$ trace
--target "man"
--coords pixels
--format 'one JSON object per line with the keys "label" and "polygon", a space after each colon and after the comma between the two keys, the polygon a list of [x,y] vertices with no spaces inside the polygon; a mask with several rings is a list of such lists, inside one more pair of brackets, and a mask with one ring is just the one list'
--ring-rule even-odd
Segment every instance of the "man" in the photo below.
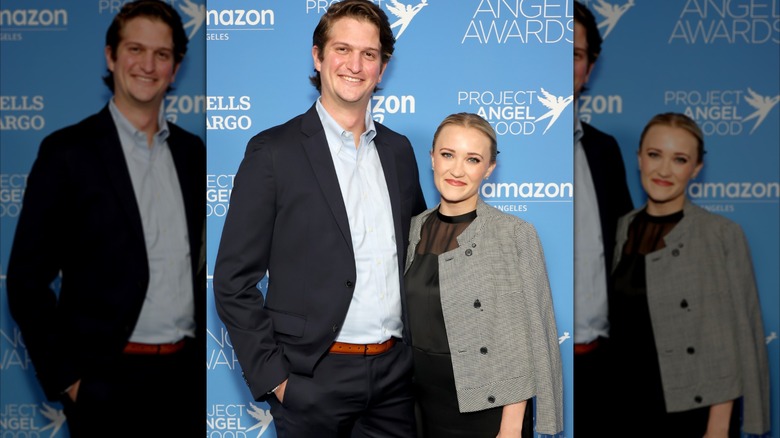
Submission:
{"label": "man", "polygon": [[[10,311],[20,328],[41,385],[48,399],[62,401],[72,437],[115,436],[196,436],[203,433],[202,411],[205,404],[205,272],[199,267],[205,213],[204,202],[205,146],[200,138],[166,121],[162,109],[165,94],[172,84],[187,49],[187,37],[178,14],[170,5],[154,0],[141,0],[126,4],[115,17],[106,34],[105,56],[109,73],[104,79],[114,96],[100,112],[44,138],[31,171],[9,261],[7,282]],[[59,295],[50,286],[60,272],[62,280]]]}
{"label": "man", "polygon": [[[607,298],[608,280],[612,262],[617,222],[618,218],[632,209],[632,202],[626,182],[624,165],[619,147],[615,139],[575,117],[574,135],[575,235],[574,250],[575,254],[574,309],[575,318],[574,351],[574,396],[575,412],[574,425],[576,436],[598,436],[603,430],[603,404],[600,398],[604,393],[601,377],[606,365],[606,346],[609,330]],[[601,51],[602,40],[593,14],[579,2],[574,3],[574,85],[575,107]]]}
{"label": "man", "polygon": [[[253,399],[269,401],[278,437],[411,437],[415,435],[411,377],[411,358],[401,277],[411,217],[425,209],[414,153],[408,139],[373,121],[368,107],[373,93],[380,82],[394,48],[394,38],[386,15],[378,6],[367,0],[347,0],[332,4],[314,31],[312,54],[316,75],[311,79],[322,95],[307,112],[251,138],[237,174],[213,274],[217,311],[226,325]],[[267,273],[269,283],[265,298],[255,286]]]}

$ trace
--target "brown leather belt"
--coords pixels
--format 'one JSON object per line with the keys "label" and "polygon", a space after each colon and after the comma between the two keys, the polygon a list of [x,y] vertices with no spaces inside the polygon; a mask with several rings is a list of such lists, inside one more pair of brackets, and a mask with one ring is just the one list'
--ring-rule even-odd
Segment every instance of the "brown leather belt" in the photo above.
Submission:
{"label": "brown leather belt", "polygon": [[600,346],[600,338],[596,338],[595,340],[589,343],[574,343],[574,354],[577,355],[586,354],[592,352]]}
{"label": "brown leather belt", "polygon": [[391,338],[383,343],[375,344],[354,344],[339,342],[334,342],[331,346],[329,350],[330,353],[339,354],[367,355],[376,355],[381,354],[389,350],[396,344],[396,338]]}
{"label": "brown leather belt", "polygon": [[167,355],[176,353],[182,350],[185,345],[185,340],[183,339],[175,343],[159,344],[148,344],[132,342],[128,342],[124,348],[123,352],[126,354],[151,355]]}

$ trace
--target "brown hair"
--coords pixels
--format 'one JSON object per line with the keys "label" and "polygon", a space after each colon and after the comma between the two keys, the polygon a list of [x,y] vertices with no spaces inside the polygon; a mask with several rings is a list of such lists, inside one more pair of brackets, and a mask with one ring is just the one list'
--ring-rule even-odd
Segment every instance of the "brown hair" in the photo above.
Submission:
{"label": "brown hair", "polygon": [[[158,0],[138,0],[124,5],[114,18],[106,33],[106,44],[110,49],[112,59],[116,60],[116,52],[121,39],[121,33],[126,23],[135,18],[140,17],[162,21],[172,29],[174,65],[178,65],[183,59],[187,51],[188,39],[179,14],[171,5]],[[110,70],[103,78],[104,83],[114,92],[114,85],[113,74]]]}
{"label": "brown hair", "polygon": [[[372,23],[379,29],[379,35],[382,64],[386,64],[390,59],[394,51],[395,39],[387,16],[381,8],[369,0],[345,0],[332,4],[321,18],[313,33],[313,46],[318,47],[320,61],[324,55],[324,48],[328,41],[333,23],[342,18],[351,18]],[[321,92],[321,77],[319,72],[315,70],[315,74],[309,78],[312,84]],[[380,89],[376,87],[374,91]]]}
{"label": "brown hair", "polygon": [[601,51],[601,46],[603,41],[598,29],[596,21],[594,16],[588,8],[578,1],[575,1],[574,6],[574,22],[580,24],[585,28],[586,32],[588,63],[591,64],[595,63]]}

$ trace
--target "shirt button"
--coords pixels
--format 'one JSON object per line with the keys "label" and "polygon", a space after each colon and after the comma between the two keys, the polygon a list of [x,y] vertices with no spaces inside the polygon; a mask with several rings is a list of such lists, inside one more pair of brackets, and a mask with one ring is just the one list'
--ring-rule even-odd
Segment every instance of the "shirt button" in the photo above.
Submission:
{"label": "shirt button", "polygon": [[688,347],[686,351],[687,351],[688,354],[694,354],[695,352],[695,351],[694,347]]}
{"label": "shirt button", "polygon": [[687,308],[688,306],[687,300],[683,299],[680,304],[680,307],[683,308]]}
{"label": "shirt button", "polygon": [[473,304],[474,308],[479,308],[481,307],[481,303],[478,299],[476,300],[475,300]]}
{"label": "shirt button", "polygon": [[488,353],[488,349],[485,347],[481,347],[480,349],[480,353],[484,355],[486,355]]}
{"label": "shirt button", "polygon": [[487,397],[487,401],[490,403],[494,403],[495,401],[495,397],[491,395]]}
{"label": "shirt button", "polygon": [[674,249],[672,252],[672,255],[675,257],[679,256],[680,252],[678,249]]}
{"label": "shirt button", "polygon": [[694,401],[697,403],[701,403],[703,399],[702,397],[697,395],[697,396],[694,397]]}
{"label": "shirt button", "polygon": [[467,256],[471,256],[472,255],[472,251],[471,249],[467,249],[465,252],[466,257]]}

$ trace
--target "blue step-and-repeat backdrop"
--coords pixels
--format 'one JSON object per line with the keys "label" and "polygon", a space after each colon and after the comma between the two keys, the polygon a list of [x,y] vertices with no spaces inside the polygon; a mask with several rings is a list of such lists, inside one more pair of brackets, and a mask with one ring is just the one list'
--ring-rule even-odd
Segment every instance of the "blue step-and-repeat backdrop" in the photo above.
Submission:
{"label": "blue step-and-repeat backdrop", "polygon": [[[42,139],[53,131],[75,123],[101,110],[111,97],[111,93],[101,79],[107,73],[104,52],[106,31],[125,0],[0,0],[0,438],[60,438],[69,436],[60,404],[47,401],[35,378],[35,373],[17,326],[8,312],[5,277],[14,232],[20,211],[27,178]],[[206,139],[205,118],[206,103],[205,80],[205,0],[165,0],[179,12],[189,38],[188,51],[165,103],[166,118]],[[121,429],[124,421],[139,421],[124,418],[117,412],[117,429]],[[78,209],[68,209],[62,215],[79,215]],[[105,436],[112,436],[110,429]]]}
{"label": "blue step-and-repeat backdrop", "polygon": [[704,132],[706,153],[702,171],[689,187],[688,195],[693,202],[739,223],[746,233],[752,254],[765,327],[770,366],[772,432],[766,436],[780,437],[779,399],[780,389],[780,343],[778,339],[780,306],[780,106],[780,3],[776,0],[590,0],[584,2],[593,12],[604,40],[602,52],[578,109],[581,117],[618,138],[626,165],[628,183],[636,206],[644,202],[636,156],[641,130],[654,114],[665,112],[682,112],[695,119]]}
{"label": "blue step-and-repeat backdrop", "polygon": [[[462,111],[479,113],[491,122],[499,135],[498,168],[481,190],[484,201],[533,223],[539,232],[547,260],[559,332],[564,370],[566,430],[571,430],[572,300],[572,62],[572,3],[565,1],[410,0],[394,1],[375,1],[387,13],[397,39],[395,54],[371,103],[374,119],[409,137],[415,150],[427,203],[431,207],[439,201],[432,179],[429,154],[434,131],[444,116]],[[271,1],[220,0],[207,2],[207,86],[209,97],[207,128],[208,154],[208,217],[207,264],[212,274],[233,180],[249,139],[258,132],[305,112],[319,95],[307,78],[314,72],[311,51],[313,30],[331,2],[319,0]],[[208,359],[208,395],[207,424],[214,437],[276,437],[268,404],[252,401],[225,329],[210,304]]]}
{"label": "blue step-and-repeat backdrop", "polygon": [[[438,202],[427,162],[434,129],[447,114],[464,111],[481,113],[499,132],[498,168],[481,192],[486,202],[535,224],[541,238],[550,274],[564,368],[565,437],[572,437],[572,175],[572,2],[568,0],[375,0],[388,14],[397,38],[396,52],[372,105],[375,119],[408,136],[414,145],[428,205]],[[778,73],[780,69],[780,3],[776,0],[594,0],[588,2],[605,36],[604,50],[580,104],[579,113],[599,128],[616,136],[622,147],[634,204],[643,202],[635,157],[639,133],[653,113],[678,110],[692,115],[704,128],[708,151],[704,171],[689,189],[692,200],[743,225],[753,252],[770,356],[773,438],[778,435],[778,343],[780,239],[779,153],[780,149],[780,119]],[[28,173],[42,137],[101,109],[110,95],[100,79],[105,72],[103,52],[105,30],[124,0],[0,0],[0,403],[0,437],[68,437],[60,405],[44,400],[17,327],[8,313],[4,275]],[[307,79],[312,72],[311,33],[331,0],[191,0],[169,0],[181,14],[190,37],[190,49],[165,108],[168,117],[207,140],[209,159],[207,174],[207,256],[209,283],[235,174],[249,137],[305,111],[318,95]],[[267,404],[253,401],[243,381],[229,338],[214,310],[213,295],[209,294],[206,425],[208,438],[276,438]]]}

